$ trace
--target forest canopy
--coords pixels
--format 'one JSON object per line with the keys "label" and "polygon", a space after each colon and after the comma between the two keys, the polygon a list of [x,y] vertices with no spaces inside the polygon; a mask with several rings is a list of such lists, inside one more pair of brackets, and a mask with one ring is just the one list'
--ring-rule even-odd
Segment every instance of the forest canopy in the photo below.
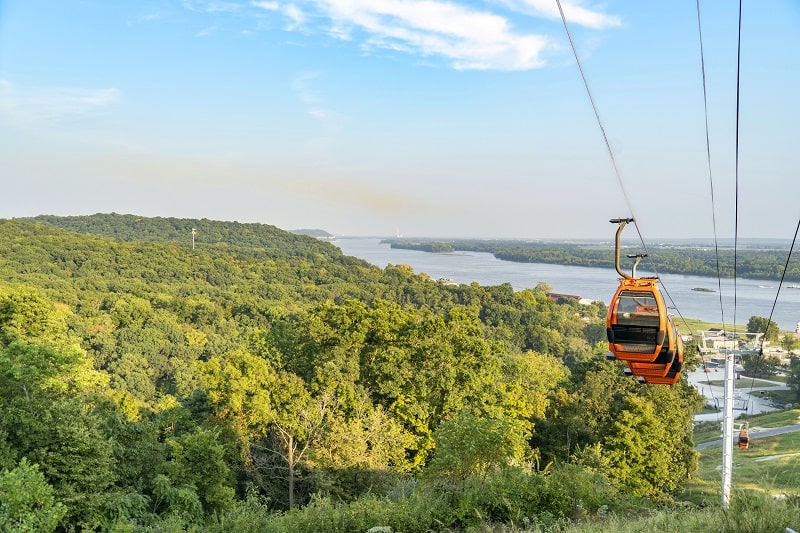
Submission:
{"label": "forest canopy", "polygon": [[[524,516],[569,517],[633,497],[668,498],[697,467],[690,426],[698,394],[682,380],[676,387],[642,386],[623,376],[619,364],[605,360],[603,303],[554,302],[539,288],[515,292],[510,286],[442,285],[402,264],[380,269],[343,254],[332,244],[260,224],[99,214],[85,217],[45,217],[0,221],[0,491],[23,478],[42,495],[38,503],[20,499],[15,510],[0,503],[1,527],[72,528],[154,527],[162,523],[218,527],[249,509],[265,521],[289,520],[283,512],[326,501],[347,503],[385,496],[385,509],[422,498],[431,508],[404,530],[427,530],[435,523],[468,528],[479,515],[510,523]],[[505,507],[475,500],[477,483],[496,486],[496,498],[525,486],[528,495]],[[577,500],[560,492],[566,479],[594,487]]]}

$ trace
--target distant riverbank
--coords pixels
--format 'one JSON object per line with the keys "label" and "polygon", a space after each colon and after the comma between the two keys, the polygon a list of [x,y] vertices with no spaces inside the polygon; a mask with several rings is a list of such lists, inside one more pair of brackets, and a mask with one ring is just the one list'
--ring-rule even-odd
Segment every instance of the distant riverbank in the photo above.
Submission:
{"label": "distant riverbank", "polygon": [[[476,252],[489,253],[498,259],[505,261],[603,268],[615,268],[614,250],[613,243],[574,243],[532,242],[508,240],[463,240],[443,241],[432,239],[384,239],[393,248],[437,253],[458,252]],[[660,273],[665,273],[717,278],[717,268],[723,278],[734,278],[734,250],[727,248],[717,250],[705,246],[673,245],[661,244],[647,251],[649,258],[642,261],[641,270],[656,270]],[[736,277],[777,281],[781,279],[789,250],[771,247],[758,248],[741,248],[736,251]],[[800,264],[795,262],[787,267],[784,282],[800,282]],[[629,255],[646,252],[636,246],[626,245],[623,254]],[[623,265],[631,265],[631,260],[623,257]]]}
{"label": "distant riverbank", "polygon": [[[502,260],[487,252],[468,252],[432,253],[391,247],[379,238],[339,238],[335,243],[345,254],[363,259],[382,268],[389,264],[408,264],[418,273],[424,273],[435,279],[448,278],[457,283],[491,285],[510,283],[515,290],[535,287],[540,281],[552,286],[554,292],[608,302],[618,284],[618,275],[613,268],[604,268],[538,263],[521,263]],[[751,316],[769,317],[777,290],[777,281],[737,279],[735,318],[733,306],[733,280],[723,278],[720,291],[716,278],[661,273],[661,278],[671,312],[713,323],[740,324],[746,324]],[[794,330],[800,318],[800,289],[783,289],[780,295],[772,318],[782,330]],[[697,287],[709,290],[696,291]]]}

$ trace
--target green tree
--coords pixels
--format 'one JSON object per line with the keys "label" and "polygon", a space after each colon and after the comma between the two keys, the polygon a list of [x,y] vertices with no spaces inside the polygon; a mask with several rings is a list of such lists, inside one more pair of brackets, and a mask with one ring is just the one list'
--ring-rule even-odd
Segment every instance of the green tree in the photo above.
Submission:
{"label": "green tree", "polygon": [[522,461],[528,446],[525,437],[517,428],[503,420],[480,418],[469,413],[461,413],[452,419],[444,422],[434,432],[436,448],[429,466],[425,469],[425,475],[433,479],[441,478],[447,480],[456,487],[460,487],[470,477],[484,477],[502,467]]}
{"label": "green tree", "polygon": [[571,380],[553,391],[549,396],[550,402],[545,415],[536,418],[536,431],[532,443],[540,450],[544,464],[554,461],[569,462],[576,452],[602,443],[623,408],[626,397],[634,393],[637,383],[622,374],[619,362],[606,361],[605,357],[597,357],[578,364],[571,376]]}
{"label": "green tree", "polygon": [[275,406],[275,415],[271,428],[272,444],[271,451],[281,459],[287,470],[288,492],[288,503],[290,510],[295,506],[295,486],[298,466],[304,461],[328,422],[331,412],[335,410],[338,400],[331,391],[324,391],[312,397],[299,377],[289,373],[281,373],[279,380],[279,385],[274,391],[273,401]]}
{"label": "green tree", "polygon": [[780,359],[775,355],[768,355],[760,352],[755,354],[747,354],[743,356],[742,361],[748,375],[755,377],[769,377],[774,375],[780,368]]}
{"label": "green tree", "polygon": [[230,509],[233,505],[235,494],[231,469],[225,461],[225,447],[218,441],[218,432],[199,428],[190,433],[166,440],[169,450],[169,460],[165,465],[165,469],[172,485],[194,488],[204,511],[208,514],[217,513]]}
{"label": "green tree", "polygon": [[747,325],[747,331],[750,333],[763,333],[763,339],[770,342],[779,340],[780,331],[777,323],[770,319],[765,317],[751,316]]}
{"label": "green tree", "polygon": [[782,336],[780,341],[782,348],[788,352],[791,352],[799,348],[800,348],[800,339],[794,334],[786,334]]}
{"label": "green tree", "polygon": [[627,396],[623,410],[615,421],[610,433],[606,438],[603,447],[607,454],[610,467],[608,474],[611,479],[628,488],[635,496],[655,496],[675,488],[674,476],[670,476],[671,460],[674,449],[667,444],[668,433],[652,404],[641,398],[634,396]]}
{"label": "green tree", "polygon": [[792,355],[790,358],[789,371],[789,376],[787,383],[794,392],[795,394],[795,401],[800,403],[800,357]]}
{"label": "green tree", "polygon": [[394,485],[398,477],[392,473],[403,472],[406,466],[406,449],[411,448],[414,441],[413,436],[381,406],[372,404],[366,391],[362,391],[357,405],[345,413],[340,409],[332,415],[310,451],[308,463],[312,471],[315,490],[348,500],[367,492],[379,492],[383,489],[388,490]]}
{"label": "green tree", "polygon": [[98,527],[103,518],[106,506],[114,500],[115,466],[112,445],[95,408],[80,398],[61,398],[51,399],[38,397],[30,400],[18,398],[11,402],[3,409],[0,426],[8,435],[8,440],[19,454],[38,464],[42,472],[53,488],[56,498],[67,506],[69,522],[89,528]]}
{"label": "green tree", "polygon": [[302,378],[290,372],[277,371],[264,359],[243,350],[238,350],[224,357],[214,358],[204,365],[202,369],[211,402],[215,407],[217,417],[232,428],[237,438],[243,461],[260,485],[266,488],[268,482],[263,476],[275,471],[274,465],[285,471],[289,508],[293,508],[295,501],[295,484],[298,465],[304,460],[320,433],[337,398],[329,391],[325,390],[312,397]]}
{"label": "green tree", "polygon": [[66,513],[66,507],[61,503],[55,500],[53,488],[49,485],[36,464],[32,464],[24,457],[17,467],[11,470],[3,470],[0,474],[0,530],[5,531],[40,533],[41,532],[52,532],[58,527]]}

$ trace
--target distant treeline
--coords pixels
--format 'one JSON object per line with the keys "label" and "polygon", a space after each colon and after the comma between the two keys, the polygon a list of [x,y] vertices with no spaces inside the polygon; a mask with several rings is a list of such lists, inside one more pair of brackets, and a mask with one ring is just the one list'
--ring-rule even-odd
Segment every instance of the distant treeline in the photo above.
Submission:
{"label": "distant treeline", "polygon": [[[750,248],[734,250],[730,248],[720,249],[718,256],[713,247],[677,246],[660,245],[647,250],[648,257],[641,264],[639,271],[717,277],[730,278],[734,277],[755,279],[780,280],[787,262],[789,249],[756,249]],[[387,240],[393,248],[438,252],[467,251],[491,253],[500,260],[528,263],[541,263],[602,268],[614,268],[614,244],[601,245],[546,242],[531,242],[512,240],[458,240],[446,241],[424,240]],[[622,253],[622,268],[628,272],[633,261],[626,256],[646,253],[640,246],[624,245]],[[797,260],[789,262],[784,281],[800,282],[800,264]]]}

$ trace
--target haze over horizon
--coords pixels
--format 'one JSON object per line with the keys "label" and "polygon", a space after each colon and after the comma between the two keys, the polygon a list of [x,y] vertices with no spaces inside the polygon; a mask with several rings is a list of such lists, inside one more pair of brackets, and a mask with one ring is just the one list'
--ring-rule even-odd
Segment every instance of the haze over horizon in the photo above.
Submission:
{"label": "haze over horizon", "polygon": [[[617,181],[554,0],[499,1],[381,0],[370,1],[176,0],[56,2],[41,0],[8,0],[0,5],[0,153],[4,190],[0,204],[0,218],[120,212],[138,215],[267,223],[284,229],[320,228],[337,235],[402,235],[437,238],[614,239],[610,218],[634,215],[648,244],[671,239],[713,239],[696,3],[566,0],[562,3],[625,187]],[[800,108],[796,95],[800,86],[800,4],[787,0],[745,6],[742,18],[738,194],[735,187],[738,4],[700,3],[707,80],[712,167],[718,237],[745,238],[791,240],[797,224]]]}

